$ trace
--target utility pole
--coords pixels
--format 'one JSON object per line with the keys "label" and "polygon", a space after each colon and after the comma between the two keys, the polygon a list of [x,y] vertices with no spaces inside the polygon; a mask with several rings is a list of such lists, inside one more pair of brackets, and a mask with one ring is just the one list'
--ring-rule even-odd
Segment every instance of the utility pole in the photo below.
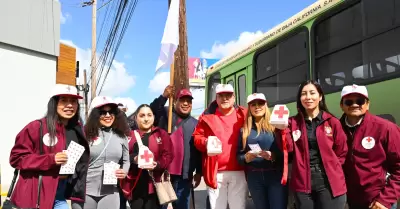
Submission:
{"label": "utility pole", "polygon": [[84,73],[84,94],[85,110],[85,118],[87,121],[88,115],[88,91],[87,76],[87,72],[85,68]]}
{"label": "utility pole", "polygon": [[[179,45],[174,55],[174,85],[177,93],[180,89],[186,88],[189,88],[188,69],[188,47],[187,34],[186,11],[186,5],[185,0],[180,0],[179,13]],[[172,0],[168,0],[168,6],[170,5],[171,1]]]}
{"label": "utility pole", "polygon": [[97,87],[96,83],[97,81],[97,75],[96,71],[97,67],[96,60],[96,25],[97,5],[97,0],[92,0],[92,45],[92,49],[91,68],[91,101],[96,97],[96,93]]}

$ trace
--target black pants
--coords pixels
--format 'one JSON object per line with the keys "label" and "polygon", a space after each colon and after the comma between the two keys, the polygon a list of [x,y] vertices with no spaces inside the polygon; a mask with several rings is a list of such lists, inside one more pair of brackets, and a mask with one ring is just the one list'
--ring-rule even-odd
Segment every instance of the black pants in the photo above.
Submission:
{"label": "black pants", "polygon": [[327,177],[321,166],[311,166],[311,193],[306,193],[296,192],[294,193],[296,205],[296,209],[344,209],[346,202],[346,194],[337,197],[333,197],[332,194]]}
{"label": "black pants", "polygon": [[130,208],[133,209],[161,209],[161,205],[160,205],[156,194],[154,192],[153,194],[147,195],[143,197],[133,198],[130,202],[129,200]]}

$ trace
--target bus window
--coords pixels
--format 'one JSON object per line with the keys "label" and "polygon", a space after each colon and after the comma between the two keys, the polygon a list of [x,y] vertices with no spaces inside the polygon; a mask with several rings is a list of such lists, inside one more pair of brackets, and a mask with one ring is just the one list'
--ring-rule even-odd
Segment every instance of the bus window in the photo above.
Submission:
{"label": "bus window", "polygon": [[232,80],[230,80],[226,83],[232,85],[233,88],[235,89],[234,81]]}
{"label": "bus window", "polygon": [[[397,38],[400,37],[400,27],[395,28],[395,16],[399,11],[400,6],[393,7],[395,4],[394,0],[374,2],[370,0],[365,0],[363,6],[366,21],[362,23],[357,24],[361,18],[361,3],[347,9],[318,23],[315,27],[315,40],[314,40],[316,51],[315,64],[318,78],[321,82],[321,85],[326,93],[338,91],[344,86],[355,83],[365,85],[382,81],[400,76],[400,43]],[[376,20],[371,19],[381,13],[390,17],[375,17],[383,24],[378,26]],[[390,10],[386,14],[385,10],[389,8],[388,3],[392,5]],[[360,36],[363,30],[365,32],[364,36]],[[377,14],[370,14],[375,12],[376,10]]]}
{"label": "bus window", "polygon": [[279,102],[291,102],[296,100],[296,97],[298,86],[308,78],[309,70],[308,59],[308,32],[302,29],[301,31],[277,43],[275,47],[269,49],[256,55],[256,73],[255,81],[256,87],[256,92],[264,93],[266,96],[270,105],[274,105]]}
{"label": "bus window", "polygon": [[246,76],[247,75],[243,74],[238,77],[238,87],[239,101],[239,105],[244,106],[246,105],[247,96],[246,93]]}
{"label": "bus window", "polygon": [[209,78],[208,83],[208,95],[207,102],[208,102],[207,106],[216,99],[216,86],[221,83],[220,76],[220,74],[219,73],[215,73]]}
{"label": "bus window", "polygon": [[[396,16],[400,18],[400,4],[398,0],[386,0],[382,1],[370,0],[363,0],[363,4],[365,13],[366,26],[365,24],[366,36],[375,34],[391,28],[396,25]],[[397,24],[400,23],[398,19]]]}

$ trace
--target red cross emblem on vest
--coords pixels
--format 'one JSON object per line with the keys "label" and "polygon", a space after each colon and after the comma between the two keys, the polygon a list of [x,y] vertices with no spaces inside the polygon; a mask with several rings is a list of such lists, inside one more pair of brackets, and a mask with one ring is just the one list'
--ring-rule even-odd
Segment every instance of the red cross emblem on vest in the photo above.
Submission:
{"label": "red cross emblem on vest", "polygon": [[289,111],[285,110],[284,106],[280,106],[279,109],[274,111],[274,115],[275,113],[280,119],[284,117],[283,116],[288,114],[288,112]]}
{"label": "red cross emblem on vest", "polygon": [[366,139],[368,143],[372,141],[373,140],[369,137]]}
{"label": "red cross emblem on vest", "polygon": [[153,156],[151,153],[150,154],[148,150],[145,150],[143,155],[139,156],[146,161],[146,163],[150,162],[150,159],[154,157]]}

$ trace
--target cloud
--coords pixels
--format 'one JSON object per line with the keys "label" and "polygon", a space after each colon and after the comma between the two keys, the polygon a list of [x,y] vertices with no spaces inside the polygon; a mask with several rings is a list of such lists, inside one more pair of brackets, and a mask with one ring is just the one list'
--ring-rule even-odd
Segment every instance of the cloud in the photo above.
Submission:
{"label": "cloud", "polygon": [[[122,94],[127,93],[135,85],[135,81],[136,77],[129,74],[124,63],[116,60],[114,60],[111,66],[111,68],[108,74],[101,92],[100,95],[114,97],[112,98],[117,99],[128,106],[129,111],[133,111],[136,107],[136,103],[132,98],[126,97],[121,97]],[[72,47],[76,48],[76,55],[80,70],[79,73],[79,78],[77,78],[77,84],[79,85],[84,83],[84,69],[88,70],[87,71],[87,76],[88,84],[91,85],[90,81],[91,75],[91,70],[90,66],[91,60],[91,49],[83,49],[74,44],[71,40],[61,40],[61,42]],[[108,67],[106,65],[102,74],[99,85],[97,87],[97,92],[99,91],[103,83],[103,80],[106,73]],[[88,97],[88,101],[90,101],[91,90],[89,90]],[[100,75],[100,71],[98,68],[97,73],[97,79]],[[100,56],[97,54],[97,58]]]}
{"label": "cloud", "polygon": [[125,54],[124,57],[124,59],[131,59],[132,57],[132,55],[130,54]]}
{"label": "cloud", "polygon": [[158,72],[152,80],[150,80],[149,86],[148,86],[151,92],[158,93],[162,93],[167,85],[169,85],[170,81],[170,72]]}
{"label": "cloud", "polygon": [[71,20],[71,15],[69,13],[65,13],[65,15],[62,11],[60,14],[60,22],[61,24],[65,24],[70,18]]}
{"label": "cloud", "polygon": [[128,98],[124,97],[126,98],[116,97],[118,98],[114,98],[117,103],[121,103],[127,106],[127,115],[129,115],[133,113],[136,109],[138,106],[135,101],[131,98]]}
{"label": "cloud", "polygon": [[209,51],[202,50],[200,53],[200,57],[205,58],[216,59],[220,59],[224,57],[228,56],[240,50],[245,47],[246,47],[258,38],[260,38],[264,33],[261,31],[257,31],[255,32],[242,32],[239,36],[237,40],[233,40],[226,43],[221,43],[217,41],[215,42]]}

